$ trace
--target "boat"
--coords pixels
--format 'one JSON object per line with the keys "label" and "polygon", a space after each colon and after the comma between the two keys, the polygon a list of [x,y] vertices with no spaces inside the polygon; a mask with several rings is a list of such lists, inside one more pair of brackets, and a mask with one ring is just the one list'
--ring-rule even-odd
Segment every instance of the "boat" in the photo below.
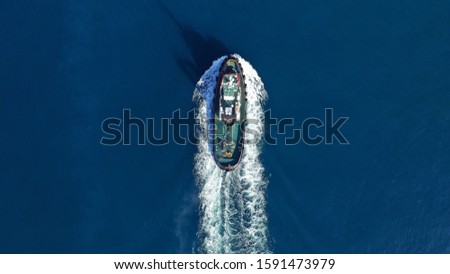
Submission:
{"label": "boat", "polygon": [[226,171],[234,170],[239,164],[242,158],[244,148],[245,134],[246,102],[246,92],[245,77],[241,66],[237,58],[229,55],[223,62],[220,67],[214,94],[213,106],[214,112],[212,142],[212,152],[216,163],[218,167]]}

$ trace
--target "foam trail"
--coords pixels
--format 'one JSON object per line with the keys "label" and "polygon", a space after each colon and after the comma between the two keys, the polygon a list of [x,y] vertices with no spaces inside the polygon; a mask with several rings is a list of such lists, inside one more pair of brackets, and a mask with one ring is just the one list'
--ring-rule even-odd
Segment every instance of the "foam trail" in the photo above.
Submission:
{"label": "foam trail", "polygon": [[200,209],[201,215],[198,236],[201,243],[197,251],[204,253],[269,253],[268,240],[267,217],[265,211],[265,192],[268,182],[264,177],[264,168],[259,159],[264,126],[263,122],[264,114],[262,105],[267,98],[267,93],[261,80],[257,73],[250,64],[238,55],[232,55],[239,60],[245,76],[247,96],[247,119],[252,122],[247,127],[259,133],[255,141],[245,144],[243,157],[238,168],[230,172],[226,172],[217,167],[211,154],[211,148],[208,138],[207,119],[213,119],[212,101],[220,66],[226,56],[220,58],[213,62],[212,66],[206,71],[197,84],[193,98],[198,107],[198,118],[200,125],[198,151],[195,157],[195,174],[200,193]]}

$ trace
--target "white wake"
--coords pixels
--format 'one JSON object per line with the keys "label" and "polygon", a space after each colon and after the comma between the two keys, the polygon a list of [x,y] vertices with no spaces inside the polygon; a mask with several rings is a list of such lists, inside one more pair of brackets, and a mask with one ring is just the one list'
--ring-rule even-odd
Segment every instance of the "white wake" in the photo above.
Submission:
{"label": "white wake", "polygon": [[[265,210],[265,193],[268,182],[264,177],[264,168],[259,160],[264,126],[264,120],[263,104],[267,97],[267,93],[261,80],[257,73],[250,64],[238,55],[232,55],[238,59],[242,67],[245,77],[247,96],[247,118],[250,122],[246,128],[247,133],[251,128],[254,141],[244,144],[244,153],[240,164],[235,170],[228,172],[221,170],[215,163],[208,140],[207,119],[213,119],[212,103],[219,68],[226,56],[217,59],[197,83],[193,98],[198,107],[198,114],[197,118],[200,124],[198,151],[195,157],[195,174],[200,193],[200,220],[198,236],[200,244],[197,251],[203,253],[269,253],[268,240],[267,218]],[[259,133],[256,137],[254,132]]]}

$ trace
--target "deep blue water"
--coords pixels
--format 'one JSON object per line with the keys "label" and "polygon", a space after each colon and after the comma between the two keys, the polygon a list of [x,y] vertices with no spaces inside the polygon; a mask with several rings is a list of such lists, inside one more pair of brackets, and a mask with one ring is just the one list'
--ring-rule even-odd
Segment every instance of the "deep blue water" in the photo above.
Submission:
{"label": "deep blue water", "polygon": [[450,45],[450,3],[445,1],[292,1],[175,1],[162,4],[156,1],[92,1],[2,1],[0,5],[0,220],[0,253],[190,253],[195,245],[199,211],[193,168],[194,145],[138,146],[101,146],[101,121],[110,116],[120,117],[123,108],[129,108],[136,117],[169,117],[176,108],[185,112],[195,106],[191,99],[195,83],[215,59],[226,53],[238,53],[251,63],[263,80],[269,95],[267,106],[276,118],[293,117],[298,125],[309,116],[323,118],[325,107],[334,108],[335,116],[351,117],[341,129],[351,144],[307,146],[264,145],[262,159],[270,182],[267,191],[267,209],[272,252],[278,253],[450,253]]}

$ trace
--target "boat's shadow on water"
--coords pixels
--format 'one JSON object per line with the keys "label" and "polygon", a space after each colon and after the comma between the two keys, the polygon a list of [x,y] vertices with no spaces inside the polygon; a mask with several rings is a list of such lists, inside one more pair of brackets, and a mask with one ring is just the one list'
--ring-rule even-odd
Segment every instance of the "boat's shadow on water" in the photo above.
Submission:
{"label": "boat's shadow on water", "polygon": [[223,55],[233,53],[220,41],[213,37],[203,35],[193,29],[190,25],[181,23],[161,2],[159,2],[161,7],[177,26],[182,37],[189,49],[191,56],[182,56],[177,53],[175,58],[177,63],[186,74],[191,81],[195,84],[207,69],[211,66],[212,62]]}

